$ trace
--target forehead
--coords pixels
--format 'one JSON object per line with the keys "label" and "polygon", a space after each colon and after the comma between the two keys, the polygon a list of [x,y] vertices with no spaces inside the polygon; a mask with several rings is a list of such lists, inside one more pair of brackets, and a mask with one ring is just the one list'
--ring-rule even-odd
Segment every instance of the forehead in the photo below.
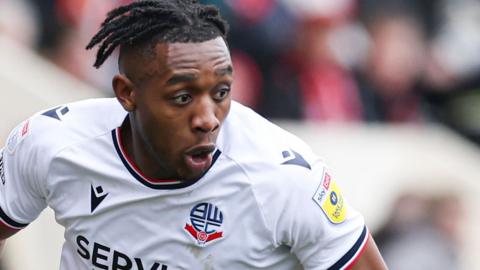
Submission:
{"label": "forehead", "polygon": [[163,63],[170,69],[186,68],[190,67],[195,68],[195,67],[199,68],[200,65],[209,64],[214,65],[231,64],[230,54],[225,42],[221,36],[215,39],[198,43],[179,43],[161,44],[157,45],[157,57],[163,58]]}
{"label": "forehead", "polygon": [[145,47],[139,50],[134,50],[130,51],[124,50],[125,57],[121,57],[120,66],[121,72],[123,72],[131,79],[140,84],[146,83],[152,79],[167,76],[179,70],[198,70],[207,67],[215,68],[216,67],[224,67],[232,65],[229,51],[224,39],[221,37],[207,41],[198,43],[158,43],[149,48]]}

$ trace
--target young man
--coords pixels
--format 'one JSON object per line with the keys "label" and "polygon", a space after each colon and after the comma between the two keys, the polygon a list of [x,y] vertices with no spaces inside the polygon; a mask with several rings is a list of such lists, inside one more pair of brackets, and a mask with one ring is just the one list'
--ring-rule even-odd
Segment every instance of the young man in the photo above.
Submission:
{"label": "young man", "polygon": [[111,11],[97,34],[88,46],[100,45],[95,66],[99,67],[116,47],[120,45],[119,72],[113,79],[113,88],[117,99],[86,100],[61,106],[38,113],[18,126],[10,135],[2,152],[0,195],[1,238],[6,238],[26,226],[48,205],[55,211],[57,222],[65,227],[65,242],[62,252],[61,269],[148,269],[152,270],[193,269],[386,269],[360,214],[348,205],[324,163],[300,140],[270,123],[245,107],[231,101],[232,65],[225,39],[227,26],[214,7],[197,4],[195,0],[137,1]]}

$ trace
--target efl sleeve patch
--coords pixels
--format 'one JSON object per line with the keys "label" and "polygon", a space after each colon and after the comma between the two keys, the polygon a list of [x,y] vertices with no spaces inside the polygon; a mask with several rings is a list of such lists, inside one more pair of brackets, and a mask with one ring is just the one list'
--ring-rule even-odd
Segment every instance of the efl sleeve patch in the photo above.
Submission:
{"label": "efl sleeve patch", "polygon": [[322,180],[313,197],[312,198],[316,204],[320,207],[331,223],[337,224],[341,223],[345,221],[347,209],[346,208],[343,196],[341,195],[340,190],[336,183],[333,180],[328,172],[324,169]]}
{"label": "efl sleeve patch", "polygon": [[1,149],[0,150],[0,179],[2,184],[5,185],[5,174],[4,167],[3,154],[3,150],[4,152],[3,148]]}
{"label": "efl sleeve patch", "polygon": [[20,125],[16,127],[12,133],[10,135],[7,140],[6,148],[9,154],[14,154],[15,150],[17,146],[23,139],[29,135],[29,120],[27,120]]}

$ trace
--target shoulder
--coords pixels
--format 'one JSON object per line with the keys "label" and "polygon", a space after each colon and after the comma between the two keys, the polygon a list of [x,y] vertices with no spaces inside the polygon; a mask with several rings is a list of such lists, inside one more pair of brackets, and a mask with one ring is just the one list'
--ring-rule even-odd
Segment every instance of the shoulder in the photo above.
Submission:
{"label": "shoulder", "polygon": [[220,150],[241,168],[248,179],[258,201],[262,204],[274,204],[282,200],[289,201],[293,196],[304,199],[308,197],[309,203],[323,180],[327,167],[322,158],[316,155],[307,144],[297,137],[265,119],[251,110],[237,103],[233,103],[231,111],[224,124],[219,144]]}
{"label": "shoulder", "polygon": [[[322,160],[319,159],[311,163],[307,167],[293,163],[270,164],[265,162],[249,163],[243,164],[245,173],[249,179],[252,190],[258,202],[265,207],[269,205],[273,207],[290,202],[295,201],[299,204],[309,204],[313,202],[321,206],[327,194],[330,189],[331,175],[327,166]],[[324,194],[316,196],[323,191]]]}
{"label": "shoulder", "polygon": [[36,150],[40,150],[45,154],[52,153],[77,142],[103,134],[110,131],[120,124],[126,114],[115,99],[90,99],[56,106],[37,113],[21,123],[10,133],[6,143],[5,149],[8,153],[13,154],[21,149],[27,153]]}
{"label": "shoulder", "polygon": [[267,120],[250,109],[236,102],[232,102],[232,107],[230,112],[224,123],[219,139],[219,147],[222,153],[241,165],[261,163],[265,166],[268,164],[274,167],[280,164],[289,164],[309,168],[318,158],[312,151],[310,147],[299,138]]}

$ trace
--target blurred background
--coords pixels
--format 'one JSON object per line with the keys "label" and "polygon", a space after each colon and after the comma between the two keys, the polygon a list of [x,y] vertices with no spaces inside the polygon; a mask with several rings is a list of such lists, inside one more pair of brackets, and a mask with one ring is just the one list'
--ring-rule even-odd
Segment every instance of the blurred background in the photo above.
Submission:
{"label": "blurred background", "polygon": [[[234,98],[307,141],[332,168],[350,203],[362,212],[390,268],[408,270],[478,269],[477,252],[480,248],[480,28],[480,1],[472,0],[203,0],[219,7],[231,26],[229,41],[235,69]],[[65,102],[87,98],[112,96],[111,79],[116,72],[116,60],[113,56],[98,70],[92,67],[95,53],[84,49],[109,9],[131,1],[114,0],[0,0],[0,146],[12,128],[36,111]],[[8,241],[1,263],[2,270],[59,269],[63,229],[56,224],[52,211],[46,210],[37,221]]]}

